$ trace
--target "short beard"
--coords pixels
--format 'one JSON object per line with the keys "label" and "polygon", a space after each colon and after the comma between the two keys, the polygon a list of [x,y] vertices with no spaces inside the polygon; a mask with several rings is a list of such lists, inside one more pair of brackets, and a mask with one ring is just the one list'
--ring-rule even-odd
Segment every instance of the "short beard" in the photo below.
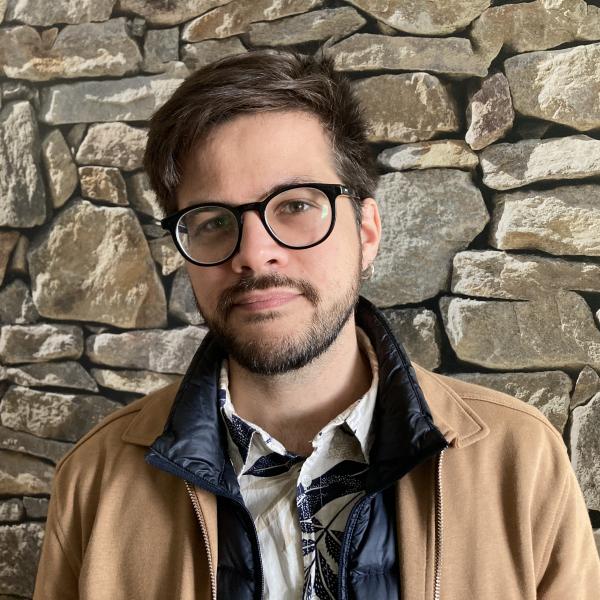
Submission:
{"label": "short beard", "polygon": [[[278,273],[243,279],[223,292],[219,300],[215,317],[209,317],[199,309],[206,323],[216,340],[237,363],[252,373],[263,376],[282,375],[304,367],[320,356],[332,345],[351,316],[357,303],[360,277],[358,271],[351,287],[343,296],[332,303],[331,307],[325,310],[319,309],[321,300],[317,290],[307,280],[295,280]],[[299,290],[316,309],[315,316],[305,332],[298,333],[294,332],[270,345],[269,339],[258,339],[243,341],[227,326],[227,320],[238,295],[245,291],[284,287]],[[256,322],[277,318],[275,312],[268,312],[248,317]]]}

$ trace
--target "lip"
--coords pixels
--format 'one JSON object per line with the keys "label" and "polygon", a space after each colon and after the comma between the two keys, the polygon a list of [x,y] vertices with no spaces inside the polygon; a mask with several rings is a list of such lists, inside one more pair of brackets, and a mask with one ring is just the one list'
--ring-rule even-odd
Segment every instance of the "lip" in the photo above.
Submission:
{"label": "lip", "polygon": [[284,305],[296,299],[302,295],[298,292],[279,290],[254,292],[246,294],[237,299],[233,306],[249,312],[257,311],[276,308]]}

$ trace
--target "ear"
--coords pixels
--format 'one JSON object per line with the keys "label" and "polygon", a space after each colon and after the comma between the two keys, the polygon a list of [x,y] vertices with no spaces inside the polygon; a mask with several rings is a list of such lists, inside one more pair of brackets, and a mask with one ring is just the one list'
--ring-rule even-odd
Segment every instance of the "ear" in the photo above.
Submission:
{"label": "ear", "polygon": [[360,233],[362,252],[362,263],[361,267],[363,271],[374,261],[378,250],[381,237],[381,223],[379,211],[376,201],[373,198],[369,197],[362,200],[362,217],[360,229]]}

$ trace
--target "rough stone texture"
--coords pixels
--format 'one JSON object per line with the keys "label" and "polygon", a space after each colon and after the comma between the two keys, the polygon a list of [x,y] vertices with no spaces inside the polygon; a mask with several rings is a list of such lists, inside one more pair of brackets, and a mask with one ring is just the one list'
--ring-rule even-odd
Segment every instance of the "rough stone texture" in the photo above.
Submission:
{"label": "rough stone texture", "polygon": [[363,291],[375,304],[385,306],[417,302],[432,297],[449,287],[452,260],[455,253],[464,249],[484,227],[489,217],[480,192],[473,184],[468,173],[448,168],[385,174],[381,177],[376,195],[384,227],[378,256],[375,262],[374,276],[363,287]]}
{"label": "rough stone texture", "polygon": [[193,42],[215,38],[220,39],[247,32],[251,23],[262,21],[270,21],[292,15],[306,12],[321,5],[324,0],[254,0],[250,2],[243,0],[233,0],[224,5],[202,15],[183,26],[181,36],[182,40]]}
{"label": "rough stone texture", "polygon": [[445,38],[432,38],[403,36],[393,37],[368,33],[362,34],[358,33],[328,48],[327,53],[334,57],[335,68],[342,71],[397,70],[425,71],[445,74],[454,78],[481,77],[486,75],[489,63],[483,61],[474,51],[468,39],[459,37]]}
{"label": "rough stone texture", "polygon": [[600,392],[600,377],[596,371],[590,367],[586,365],[581,371],[578,376],[572,396],[570,405],[571,409],[584,404],[594,396]]}
{"label": "rough stone texture", "polygon": [[139,222],[132,211],[126,208],[96,206],[86,201],[77,201],[72,203],[57,216],[50,230],[40,235],[32,244],[29,256],[34,301],[41,315],[57,319],[85,320],[111,324],[121,327],[153,327],[166,325],[166,298]]}
{"label": "rough stone texture", "polygon": [[44,362],[52,360],[73,358],[78,359],[83,353],[83,333],[79,327],[71,325],[40,323],[32,325],[6,325],[0,328],[0,360],[7,364],[14,364],[32,362]]}
{"label": "rough stone texture", "polygon": [[169,302],[169,313],[184,322],[193,325],[198,325],[202,323],[203,319],[198,310],[190,280],[185,268],[180,268],[177,272],[173,280]]}
{"label": "rough stone texture", "polygon": [[154,192],[151,188],[148,176],[144,171],[133,175],[127,179],[127,187],[130,204],[135,210],[148,215],[158,220],[162,219],[165,215],[164,209],[160,204]]}
{"label": "rough stone texture", "polygon": [[[9,264],[8,271],[19,276],[28,276],[29,272],[26,258],[29,245],[29,239],[22,234],[18,239],[16,246],[14,248]],[[0,286],[2,283],[2,278],[0,275]]]}
{"label": "rough stone texture", "polygon": [[40,147],[36,117],[30,104],[24,100],[5,105],[0,112],[0,164],[0,196],[3,200],[0,204],[0,226],[19,227],[33,227],[44,222],[46,214],[45,192],[40,169]]}
{"label": "rough stone texture", "polygon": [[162,227],[156,223],[149,223],[147,224],[142,224],[142,228],[146,237],[150,239],[154,239],[162,237],[166,235],[166,231]]}
{"label": "rough stone texture", "polygon": [[12,385],[4,395],[0,407],[0,416],[3,426],[16,430],[47,438],[75,442],[110,413],[120,408],[120,404],[96,395],[62,394],[36,391],[25,387]]}
{"label": "rough stone texture", "polygon": [[152,115],[172,94],[183,81],[183,77],[188,73],[186,68],[185,73],[181,70],[173,71],[169,70],[163,74],[148,76],[139,76],[117,80],[87,81],[53,85],[42,89],[41,93],[39,119],[50,124],[59,124],[120,121],[140,121],[149,120]]}
{"label": "rough stone texture", "polygon": [[598,202],[599,184],[564,186],[549,190],[529,190],[495,195],[490,232],[490,245],[500,249],[515,249],[534,248],[553,254],[600,256],[600,206]]}
{"label": "rough stone texture", "polygon": [[[580,131],[585,131],[600,128],[600,44],[591,44],[562,50],[528,53],[507,59],[503,64],[508,79],[515,109],[521,114],[563,124]],[[600,39],[600,18],[598,31]]]}
{"label": "rough stone texture", "polygon": [[570,435],[571,460],[589,510],[600,510],[600,434],[599,430],[600,418],[600,394],[596,394],[585,406],[576,407],[572,413],[572,423]]}
{"label": "rough stone texture", "polygon": [[490,250],[483,251],[467,251],[456,254],[453,261],[452,292],[469,296],[521,300],[543,298],[553,294],[559,290],[573,290],[591,292],[600,292],[600,265],[586,262],[576,262],[533,255],[513,254]]}
{"label": "rough stone texture", "polygon": [[388,321],[395,336],[401,343],[411,360],[428,369],[433,370],[438,368],[441,364],[440,333],[440,328],[435,313],[431,310],[416,308],[418,309],[387,309],[383,311],[385,316]]}
{"label": "rough stone texture", "polygon": [[474,93],[467,106],[467,118],[468,130],[465,136],[466,142],[475,150],[479,150],[498,140],[511,130],[515,114],[513,109],[510,90],[506,77],[501,73],[496,73],[483,80],[478,91]]}
{"label": "rough stone texture", "polygon": [[54,129],[48,134],[47,134],[42,142],[42,158],[46,171],[49,190],[53,205],[56,209],[61,206],[68,200],[78,184],[77,171],[67,144],[62,134],[59,129]]}
{"label": "rough stone texture", "polygon": [[0,323],[25,324],[36,322],[40,317],[34,305],[29,287],[22,280],[15,280],[0,290]]}
{"label": "rough stone texture", "polygon": [[490,188],[501,190],[519,187],[540,181],[564,179],[578,179],[600,175],[600,141],[584,135],[576,135],[559,138],[525,140],[515,143],[494,144],[482,150],[479,156],[483,174],[483,183]]}
{"label": "rough stone texture", "polygon": [[444,297],[439,301],[446,331],[453,349],[460,360],[492,369],[503,370],[536,369],[556,369],[579,370],[587,364],[600,369],[600,331],[596,328],[590,308],[580,296],[573,292],[557,292],[554,296],[526,302],[484,301],[469,299]]}
{"label": "rough stone texture", "polygon": [[439,134],[458,131],[460,124],[459,109],[448,88],[435,76],[425,73],[409,73],[398,75],[382,75],[359,80],[354,85],[355,92],[364,106],[367,123],[367,133],[369,141],[374,142],[388,141],[393,142],[413,142],[430,139]]}
{"label": "rough stone texture", "polygon": [[163,373],[173,373],[184,374],[194,354],[206,333],[206,329],[200,327],[188,326],[166,330],[134,331],[119,334],[111,334],[107,333],[90,336],[86,341],[86,353],[90,360],[96,363],[111,366],[147,370]]}
{"label": "rough stone texture", "polygon": [[92,369],[92,373],[99,385],[110,389],[141,394],[148,394],[160,389],[180,379],[180,375],[171,375],[146,371],[123,370],[118,371],[107,369]]}
{"label": "rough stone texture", "polygon": [[570,398],[570,392],[573,386],[571,379],[566,373],[559,371],[547,371],[531,373],[495,373],[491,374],[479,373],[470,373],[452,374],[453,377],[502,392],[524,401],[538,408],[548,419],[557,430],[562,434],[568,418]]}
{"label": "rough stone texture", "polygon": [[144,58],[143,67],[145,71],[154,72],[163,72],[168,63],[179,60],[179,28],[175,28],[151,30],[147,31],[144,43]]}
{"label": "rough stone texture", "polygon": [[44,525],[40,523],[23,523],[16,525],[6,525],[0,527],[0,566],[0,589],[5,593],[23,597],[31,597],[33,593],[36,573],[44,534]]}
{"label": "rough stone texture", "polygon": [[98,388],[94,380],[78,362],[71,361],[35,364],[14,367],[0,367],[0,378],[22,386],[35,387],[52,387],[71,388],[97,392]]}
{"label": "rough stone texture", "polygon": [[535,138],[541,139],[545,137],[547,133],[552,126],[552,123],[544,121],[540,121],[531,119],[523,119],[513,124],[513,132],[520,138],[524,140]]}
{"label": "rough stone texture", "polygon": [[464,28],[481,14],[490,4],[492,0],[448,0],[444,2],[424,2],[416,0],[347,0],[353,5],[363,10],[384,23],[398,30],[419,35],[445,35]]}
{"label": "rough stone texture", "polygon": [[151,240],[148,243],[153,258],[161,267],[161,272],[163,276],[168,276],[184,265],[184,258],[176,248],[172,240],[171,236],[163,236],[163,237]]}
{"label": "rough stone texture", "polygon": [[142,16],[148,24],[165,26],[176,25],[188,21],[221,5],[226,4],[230,0],[177,0],[177,2],[158,2],[150,0],[117,0],[115,7],[116,10],[135,14]]}
{"label": "rough stone texture", "polygon": [[24,516],[24,510],[23,503],[20,499],[12,498],[11,499],[0,501],[0,522],[6,523],[9,522],[18,522]]}
{"label": "rough stone texture", "polygon": [[79,177],[81,184],[81,196],[94,200],[106,201],[116,205],[128,205],[127,194],[125,181],[119,170],[113,167],[109,167],[88,166],[78,168]]}
{"label": "rough stone texture", "polygon": [[37,519],[42,518],[46,518],[48,509],[48,499],[46,498],[29,497],[25,496],[22,501],[28,518]]}
{"label": "rough stone texture", "polygon": [[115,122],[110,123],[95,124],[90,126],[76,154],[76,161],[82,165],[96,165],[119,168],[125,171],[130,171],[142,168],[144,151],[147,140],[148,132],[146,128],[133,127],[125,123]]}
{"label": "rough stone texture", "polygon": [[48,460],[55,464],[72,448],[73,444],[69,443],[46,439],[27,433],[13,430],[0,425],[0,448],[43,458]]}
{"label": "rough stone texture", "polygon": [[42,26],[65,23],[72,24],[94,21],[105,21],[110,18],[115,0],[79,0],[75,2],[68,0],[54,0],[50,3],[46,0],[7,0],[7,4],[5,16],[5,21],[18,21],[29,25]]}
{"label": "rough stone texture", "polygon": [[478,156],[461,140],[439,140],[435,141],[410,143],[385,149],[378,156],[379,165],[399,171],[413,169],[444,168],[454,168],[468,170],[475,168],[479,163]]}
{"label": "rough stone texture", "polygon": [[185,65],[192,71],[225,57],[248,52],[237,36],[220,40],[209,40],[192,44],[184,44],[181,49],[181,57]]}
{"label": "rough stone texture", "polygon": [[357,11],[350,7],[343,7],[335,9],[326,9],[309,12],[271,22],[253,23],[249,28],[249,39],[251,44],[255,46],[281,46],[298,44],[306,42],[328,40],[335,41],[352,33],[362,27],[367,22]]}
{"label": "rough stone texture", "polygon": [[75,154],[81,143],[87,131],[88,125],[83,123],[79,123],[81,124],[76,124],[70,127],[66,135],[66,139],[70,147],[73,154]]}
{"label": "rough stone texture", "polygon": [[40,33],[30,26],[17,26],[0,30],[0,70],[6,77],[37,81],[46,81],[56,78],[71,78],[107,76],[122,76],[137,71],[142,58],[137,45],[128,35],[125,18],[117,18],[105,22],[68,25],[59,31],[55,28],[46,30]]}
{"label": "rough stone texture", "polygon": [[2,285],[11,254],[19,238],[19,233],[15,231],[0,231],[0,285]]}
{"label": "rough stone texture", "polygon": [[53,475],[53,467],[37,458],[16,452],[0,450],[0,493],[8,495],[37,494],[49,494],[50,486]]}

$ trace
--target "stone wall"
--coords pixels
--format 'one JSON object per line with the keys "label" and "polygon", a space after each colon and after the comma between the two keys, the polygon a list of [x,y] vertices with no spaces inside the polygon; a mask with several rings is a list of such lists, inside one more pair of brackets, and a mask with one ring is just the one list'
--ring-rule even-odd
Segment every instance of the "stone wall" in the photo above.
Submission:
{"label": "stone wall", "polygon": [[383,213],[384,234],[374,276],[363,292],[385,310],[413,359],[428,367],[507,392],[538,407],[564,436],[595,527],[600,528],[600,41],[600,9],[581,0],[537,0],[532,2],[469,0],[437,2],[348,0],[185,0],[163,3],[152,0],[53,0],[0,0],[1,138],[0,165],[0,598],[31,596],[54,465],[82,434],[120,405],[166,384],[182,373],[204,333],[179,255],[156,221],[162,215],[141,166],[148,118],[193,69],[222,57],[261,47],[294,47],[309,53],[323,45],[354,81],[369,118],[369,135],[383,175],[376,195]]}

